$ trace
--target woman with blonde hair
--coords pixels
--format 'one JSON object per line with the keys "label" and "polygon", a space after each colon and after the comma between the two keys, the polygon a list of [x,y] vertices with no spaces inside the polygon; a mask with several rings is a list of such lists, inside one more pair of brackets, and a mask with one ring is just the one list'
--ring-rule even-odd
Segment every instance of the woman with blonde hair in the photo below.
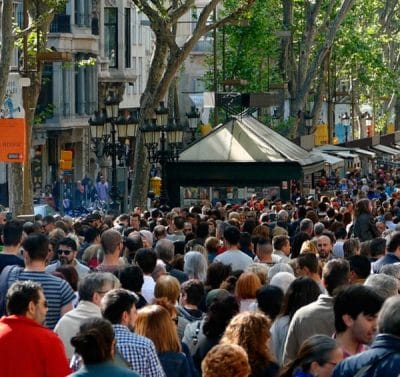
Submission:
{"label": "woman with blonde hair", "polygon": [[316,245],[315,244],[312,240],[307,240],[303,242],[300,251],[300,255],[303,254],[309,253],[318,254],[318,250]]}
{"label": "woman with blonde hair", "polygon": [[178,299],[180,295],[180,286],[179,282],[175,277],[168,275],[162,275],[157,279],[154,290],[154,298],[165,298],[174,305],[177,304]]}
{"label": "woman with blonde hair", "polygon": [[276,377],[279,371],[279,367],[274,361],[274,359],[267,345],[271,335],[270,332],[271,321],[263,314],[259,312],[244,312],[233,317],[226,329],[222,338],[219,344],[235,344],[241,346],[246,351],[251,369],[250,377]]}
{"label": "woman with blonde hair", "polygon": [[182,347],[177,334],[176,326],[167,310],[163,307],[159,305],[148,305],[138,311],[135,327],[135,332],[152,340],[155,346],[159,359],[167,377],[191,377],[192,375],[186,356],[182,351]]}
{"label": "woman with blonde hair", "polygon": [[240,276],[236,283],[235,294],[240,304],[240,312],[242,312],[250,309],[251,306],[256,303],[256,296],[257,290],[262,286],[259,276],[252,272],[243,272]]}

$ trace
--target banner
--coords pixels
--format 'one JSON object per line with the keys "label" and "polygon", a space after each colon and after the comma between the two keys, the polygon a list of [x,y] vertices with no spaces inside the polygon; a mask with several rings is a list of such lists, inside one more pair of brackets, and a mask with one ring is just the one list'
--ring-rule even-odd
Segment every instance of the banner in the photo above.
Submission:
{"label": "banner", "polygon": [[25,130],[25,119],[21,118],[15,119],[0,119],[0,162],[23,163],[26,151]]}

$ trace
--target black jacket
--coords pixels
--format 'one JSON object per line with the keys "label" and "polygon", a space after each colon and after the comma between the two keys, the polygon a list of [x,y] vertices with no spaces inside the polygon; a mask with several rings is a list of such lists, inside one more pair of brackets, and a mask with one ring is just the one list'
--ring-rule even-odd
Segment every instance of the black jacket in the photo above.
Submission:
{"label": "black jacket", "polygon": [[361,213],[355,221],[353,229],[354,235],[356,237],[362,242],[372,240],[372,239],[380,236],[380,234],[371,215],[367,213]]}

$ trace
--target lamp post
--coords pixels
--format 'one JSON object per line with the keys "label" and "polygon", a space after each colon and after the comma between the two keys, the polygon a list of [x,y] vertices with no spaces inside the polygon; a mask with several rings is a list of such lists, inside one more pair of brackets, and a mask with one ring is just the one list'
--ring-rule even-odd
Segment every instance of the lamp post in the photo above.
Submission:
{"label": "lamp post", "polygon": [[341,117],[341,121],[343,125],[345,128],[345,142],[348,142],[348,131],[350,124],[350,117],[346,111]]}
{"label": "lamp post", "polygon": [[310,135],[312,127],[312,123],[313,117],[310,113],[311,112],[307,111],[303,113],[303,117],[305,124],[306,129],[307,127],[307,131],[308,135]]}
{"label": "lamp post", "polygon": [[105,108],[102,112],[95,112],[94,118],[89,120],[91,135],[94,145],[94,152],[99,159],[105,155],[111,157],[112,165],[112,177],[110,193],[111,202],[109,206],[110,210],[114,213],[120,213],[120,194],[118,189],[117,174],[117,159],[126,161],[129,154],[129,149],[130,139],[136,137],[139,122],[137,117],[131,115],[129,112],[125,111],[124,115],[119,116],[119,100],[114,94],[110,93],[106,98],[104,102]]}
{"label": "lamp post", "polygon": [[372,117],[368,111],[365,118],[367,131],[367,136],[369,137],[373,136],[372,123],[373,118]]}
{"label": "lamp post", "polygon": [[197,129],[198,125],[199,117],[200,119],[200,114],[196,106],[192,106],[190,112],[186,114],[189,124],[189,129],[191,133],[191,142],[194,142],[195,140],[195,133]]}
{"label": "lamp post", "polygon": [[168,118],[168,109],[164,106],[164,102],[160,102],[159,108],[155,109],[156,118],[151,121],[145,120],[144,125],[141,130],[144,135],[144,143],[147,149],[147,157],[150,163],[159,163],[161,167],[161,180],[162,178],[160,197],[160,204],[166,204],[168,201],[166,186],[166,169],[165,169],[167,162],[176,162],[179,158],[179,152],[182,146],[183,138],[183,129],[180,125],[174,124],[173,120]]}

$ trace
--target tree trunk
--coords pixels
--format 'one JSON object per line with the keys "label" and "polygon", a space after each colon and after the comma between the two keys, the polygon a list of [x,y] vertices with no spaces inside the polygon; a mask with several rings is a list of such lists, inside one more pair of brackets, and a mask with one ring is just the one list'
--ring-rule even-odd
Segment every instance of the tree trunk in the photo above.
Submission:
{"label": "tree trunk", "polygon": [[2,42],[0,56],[1,54],[0,65],[0,101],[2,106],[3,99],[6,93],[6,89],[8,81],[9,72],[9,68],[11,63],[12,53],[14,45],[14,40],[12,32],[13,30],[13,1],[2,1],[1,26],[2,33],[1,38]]}
{"label": "tree trunk", "polygon": [[[317,24],[314,22],[321,8],[321,1],[316,0],[314,5],[308,4],[306,8],[306,24],[301,38],[301,42],[298,47],[298,52],[297,75],[294,68],[297,65],[293,57],[290,62],[291,68],[291,78],[292,82],[289,87],[291,98],[291,104],[290,113],[296,120],[293,132],[297,137],[299,133],[299,122],[297,116],[298,112],[303,112],[307,99],[309,93],[315,79],[333,43],[340,25],[354,4],[356,0],[343,0],[336,14],[332,16],[332,20],[327,27],[321,30],[322,34],[317,38]],[[315,53],[311,61],[311,55],[312,47],[319,38],[323,40],[319,48]],[[293,44],[290,49],[293,51]],[[284,9],[284,15],[287,13]]]}
{"label": "tree trunk", "polygon": [[[36,57],[36,53],[32,58],[31,54],[33,51],[28,51],[28,37],[25,33],[23,46],[24,60],[24,75],[30,78],[30,87],[23,87],[23,106],[25,111],[26,131],[26,155],[23,165],[17,164],[10,169],[9,192],[12,192],[10,204],[13,213],[16,215],[33,213],[33,197],[31,167],[30,155],[31,151],[32,131],[35,111],[41,89],[42,79],[43,65]],[[46,49],[47,37],[48,31],[53,18],[53,13],[48,13],[49,7],[48,2],[42,1],[31,2],[24,0],[24,29],[27,29],[29,25],[29,19],[36,20],[41,17],[40,21],[35,32],[38,38],[35,48],[35,53],[42,51]],[[16,187],[21,188],[16,191]]]}
{"label": "tree trunk", "polygon": [[[232,21],[237,20],[238,16],[249,9],[253,5],[255,0],[248,0],[242,4],[235,10],[221,19],[210,24],[208,21],[211,14],[222,0],[209,0],[203,7],[193,32],[183,46],[178,46],[174,37],[175,31],[180,18],[191,9],[194,4],[194,0],[179,1],[172,1],[172,6],[167,2],[169,9],[165,8],[163,2],[153,2],[150,7],[148,0],[132,0],[150,20],[150,25],[155,35],[155,48],[149,72],[149,76],[145,90],[141,97],[141,114],[140,125],[144,125],[144,120],[150,118],[159,101],[167,95],[168,90],[178,71],[199,39],[205,34]],[[131,195],[131,207],[138,206],[145,207],[149,178],[149,165],[141,132],[138,133],[136,143]]]}

